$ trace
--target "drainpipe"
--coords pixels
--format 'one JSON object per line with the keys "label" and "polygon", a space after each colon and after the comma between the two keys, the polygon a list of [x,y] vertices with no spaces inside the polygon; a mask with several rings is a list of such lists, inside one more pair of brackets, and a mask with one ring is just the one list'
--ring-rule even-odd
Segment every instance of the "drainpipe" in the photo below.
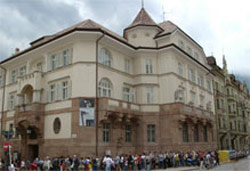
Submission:
{"label": "drainpipe", "polygon": [[96,127],[96,148],[95,146],[96,150],[95,148],[96,152],[96,157],[98,157],[98,132],[99,120],[98,122],[99,118],[99,110],[98,95],[98,64],[99,48],[99,41],[105,36],[105,32],[101,32],[103,33],[96,41],[96,95],[95,99],[96,103],[96,117],[95,115],[96,125],[95,123]]}
{"label": "drainpipe", "polygon": [[[7,69],[0,65],[0,68],[4,71],[3,78],[3,86],[2,97],[2,101],[1,116],[1,132],[0,133],[1,137],[0,137],[2,141],[3,139],[2,138],[3,124],[3,116],[4,110],[5,98],[5,94],[6,80],[6,75]],[[3,144],[3,142],[0,143]]]}

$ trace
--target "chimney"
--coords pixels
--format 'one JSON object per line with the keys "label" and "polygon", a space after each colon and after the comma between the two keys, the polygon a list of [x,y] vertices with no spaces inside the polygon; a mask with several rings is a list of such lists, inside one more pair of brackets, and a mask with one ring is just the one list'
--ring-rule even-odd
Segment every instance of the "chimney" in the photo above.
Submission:
{"label": "chimney", "polygon": [[15,48],[15,54],[18,54],[20,50],[19,48]]}

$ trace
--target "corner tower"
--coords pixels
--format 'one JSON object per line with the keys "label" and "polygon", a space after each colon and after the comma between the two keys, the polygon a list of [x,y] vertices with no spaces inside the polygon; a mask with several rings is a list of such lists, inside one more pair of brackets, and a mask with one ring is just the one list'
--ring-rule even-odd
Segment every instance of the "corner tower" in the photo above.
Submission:
{"label": "corner tower", "polygon": [[143,7],[133,21],[128,27],[124,29],[124,36],[128,41],[128,42],[137,47],[156,47],[156,44],[154,38],[158,33],[163,31],[163,29],[154,22],[154,21],[146,11]]}

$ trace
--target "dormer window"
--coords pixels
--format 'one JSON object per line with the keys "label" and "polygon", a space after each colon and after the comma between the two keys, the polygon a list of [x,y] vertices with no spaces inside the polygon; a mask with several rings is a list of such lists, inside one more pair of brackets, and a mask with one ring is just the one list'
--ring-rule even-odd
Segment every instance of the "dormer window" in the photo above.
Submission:
{"label": "dormer window", "polygon": [[111,67],[112,59],[111,54],[107,49],[103,48],[101,50],[100,48],[98,62],[101,64],[105,65],[109,67]]}

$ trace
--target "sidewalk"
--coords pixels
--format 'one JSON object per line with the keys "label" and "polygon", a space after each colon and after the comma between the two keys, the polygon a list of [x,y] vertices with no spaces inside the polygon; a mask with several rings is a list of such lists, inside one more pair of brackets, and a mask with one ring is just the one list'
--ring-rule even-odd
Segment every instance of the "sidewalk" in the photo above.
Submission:
{"label": "sidewalk", "polygon": [[171,171],[188,171],[199,170],[199,167],[197,166],[192,166],[188,167],[180,167],[174,168],[160,169],[155,171],[166,171],[164,170]]}

